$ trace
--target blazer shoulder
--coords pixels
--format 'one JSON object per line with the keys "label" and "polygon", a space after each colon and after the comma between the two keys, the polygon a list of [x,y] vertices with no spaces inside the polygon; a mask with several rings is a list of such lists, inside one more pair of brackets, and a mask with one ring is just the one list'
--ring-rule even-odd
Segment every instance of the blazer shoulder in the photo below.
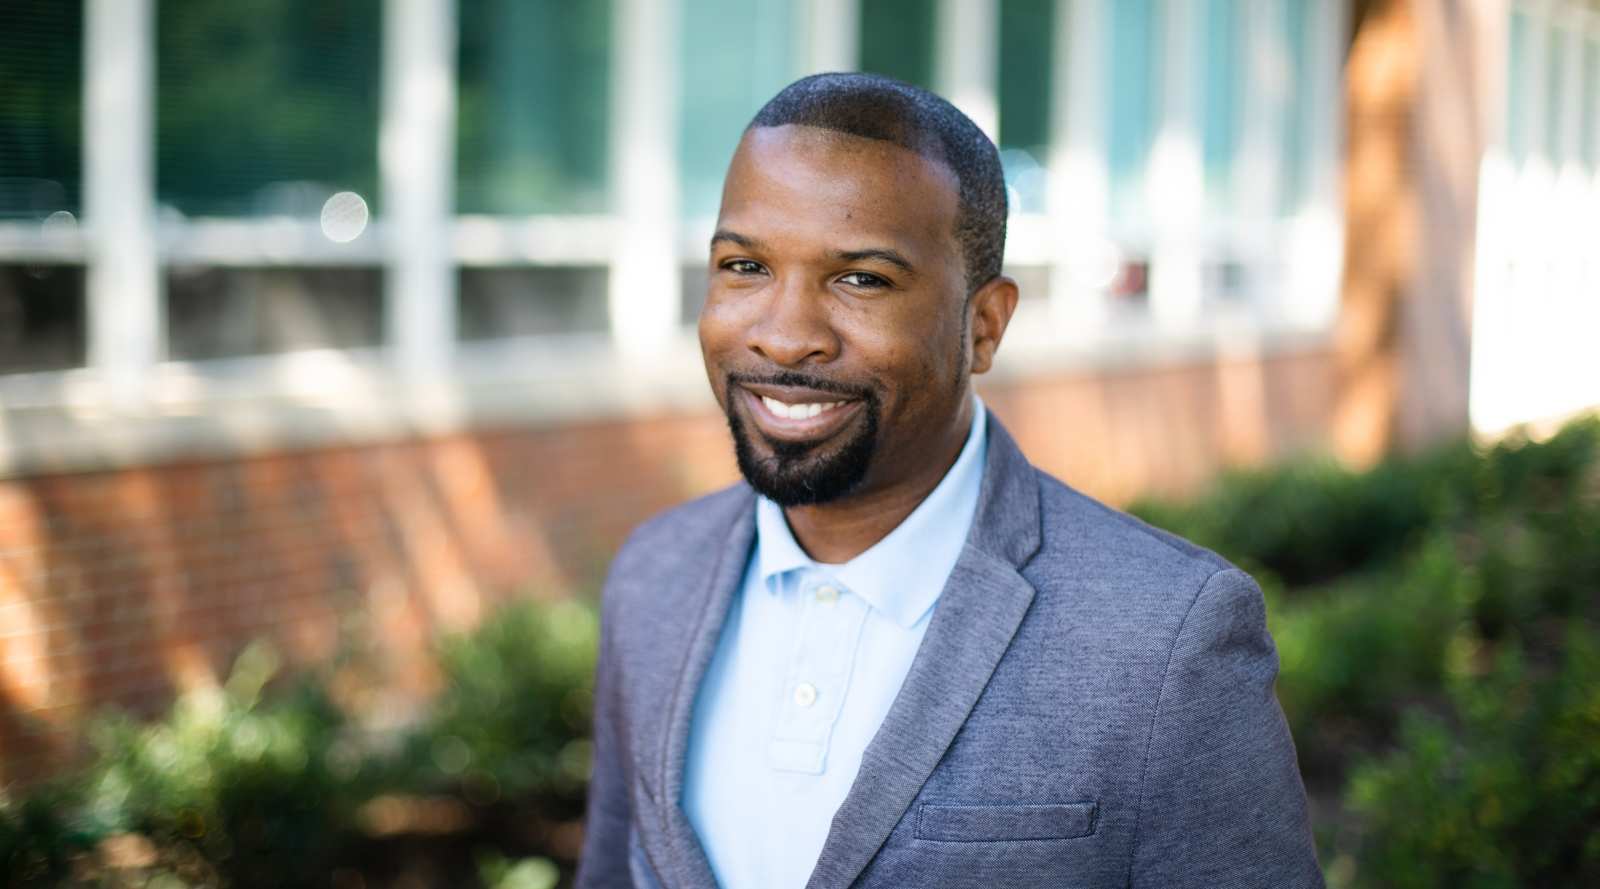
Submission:
{"label": "blazer shoulder", "polygon": [[635,528],[614,557],[610,573],[613,580],[643,571],[656,571],[662,564],[687,558],[700,559],[721,545],[736,521],[752,508],[755,496],[747,484],[741,481],[719,491],[696,498],[658,513]]}
{"label": "blazer shoulder", "polygon": [[1056,542],[1088,547],[1156,564],[1185,565],[1209,575],[1235,566],[1214,552],[1089,497],[1041,470],[1035,469],[1040,489],[1042,521],[1048,548],[1052,536]]}

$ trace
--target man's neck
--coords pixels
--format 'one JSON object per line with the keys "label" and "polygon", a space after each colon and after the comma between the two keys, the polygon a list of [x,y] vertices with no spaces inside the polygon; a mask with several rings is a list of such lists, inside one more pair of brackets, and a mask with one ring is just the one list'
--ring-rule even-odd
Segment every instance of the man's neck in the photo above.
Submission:
{"label": "man's neck", "polygon": [[830,503],[785,508],[784,513],[795,540],[810,558],[822,564],[843,564],[871,548],[899,526],[939,485],[959,457],[970,435],[974,408],[970,396],[939,450],[937,458],[924,462],[920,470],[900,482],[865,490]]}

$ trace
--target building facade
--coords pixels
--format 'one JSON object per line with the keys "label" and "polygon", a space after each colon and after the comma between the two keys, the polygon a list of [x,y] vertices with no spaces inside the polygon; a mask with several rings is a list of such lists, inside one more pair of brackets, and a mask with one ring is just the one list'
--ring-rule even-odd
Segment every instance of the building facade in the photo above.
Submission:
{"label": "building facade", "polygon": [[[736,477],[693,338],[722,173],[747,119],[786,82],[810,72],[869,69],[935,89],[967,112],[1000,144],[1013,206],[1005,264],[1024,294],[997,367],[979,388],[1036,463],[1107,501],[1194,490],[1220,468],[1337,446],[1357,460],[1390,446],[1413,401],[1443,406],[1428,430],[1465,428],[1471,362],[1471,417],[1486,429],[1600,402],[1581,327],[1545,356],[1571,385],[1537,405],[1495,393],[1527,387],[1516,349],[1548,343],[1553,319],[1596,309],[1595,266],[1578,244],[1595,212],[1600,40],[1594,5],[1566,0],[1387,0],[640,0],[40,0],[13,4],[0,38],[0,757],[21,764],[58,746],[75,713],[106,704],[156,709],[179,687],[213,681],[252,638],[271,637],[297,662],[318,662],[347,642],[351,620],[376,629],[400,693],[429,681],[418,657],[435,631],[468,626],[503,595],[592,591],[626,529],[652,512]],[[1443,138],[1468,169],[1432,179],[1427,140]],[[1464,45],[1476,80],[1437,78]],[[1470,110],[1469,140],[1449,140],[1452,101]],[[1492,326],[1470,322],[1473,287]]]}

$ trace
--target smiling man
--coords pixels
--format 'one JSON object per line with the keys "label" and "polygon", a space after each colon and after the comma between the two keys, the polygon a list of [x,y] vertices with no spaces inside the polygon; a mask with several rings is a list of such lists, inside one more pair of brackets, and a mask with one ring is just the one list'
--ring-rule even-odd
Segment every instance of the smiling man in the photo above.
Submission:
{"label": "smiling man", "polygon": [[807,77],[777,95],[748,127],[728,171],[699,331],[709,380],[729,422],[744,483],[662,514],[638,529],[616,558],[606,587],[596,696],[595,757],[580,887],[1286,887],[1321,886],[1292,745],[1272,690],[1278,666],[1257,585],[1219,557],[1091,501],[1033,468],[972,392],[971,375],[988,371],[1019,295],[1001,269],[1007,207],[997,149],[965,116],[935,95],[887,78],[859,74]]}

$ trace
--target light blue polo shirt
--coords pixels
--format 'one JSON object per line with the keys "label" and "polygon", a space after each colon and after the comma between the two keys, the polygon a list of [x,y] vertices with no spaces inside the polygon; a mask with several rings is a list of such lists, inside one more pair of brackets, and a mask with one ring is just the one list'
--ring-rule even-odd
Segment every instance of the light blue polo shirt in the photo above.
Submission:
{"label": "light blue polo shirt", "polygon": [[697,697],[686,761],[683,805],[723,889],[802,889],[815,865],[834,817],[855,779],[864,750],[877,731],[901,687],[928,626],[936,602],[963,548],[977,507],[986,455],[986,408],[977,401],[971,431],[958,459],[934,491],[882,541],[842,566],[812,562],[795,541],[780,507],[763,497],[757,501],[757,544]]}

